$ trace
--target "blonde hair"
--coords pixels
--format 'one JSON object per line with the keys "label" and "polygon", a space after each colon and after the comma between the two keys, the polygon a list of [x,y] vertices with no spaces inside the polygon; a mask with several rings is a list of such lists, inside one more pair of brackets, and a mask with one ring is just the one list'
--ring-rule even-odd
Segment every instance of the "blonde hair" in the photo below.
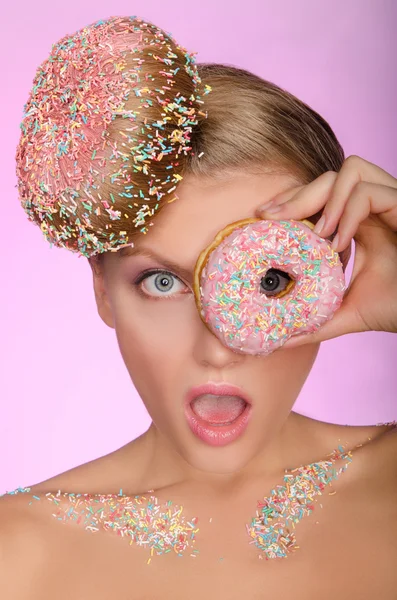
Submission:
{"label": "blonde hair", "polygon": [[[193,131],[191,142],[193,151],[187,159],[185,174],[214,177],[235,169],[253,173],[267,172],[292,174],[303,184],[307,184],[326,171],[339,171],[345,159],[344,152],[329,124],[315,111],[292,94],[272,83],[246,70],[222,64],[198,64],[197,68],[202,82],[211,87],[211,92],[205,99],[206,119],[200,119]],[[345,270],[351,252],[351,245],[339,254]],[[320,218],[322,211],[306,218],[315,224]]]}

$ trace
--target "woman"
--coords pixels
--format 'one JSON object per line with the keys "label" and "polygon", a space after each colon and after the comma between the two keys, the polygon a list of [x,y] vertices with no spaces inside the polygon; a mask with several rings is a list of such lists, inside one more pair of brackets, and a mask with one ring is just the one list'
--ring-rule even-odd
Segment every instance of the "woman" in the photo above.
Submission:
{"label": "woman", "polygon": [[[355,155],[346,159],[329,125],[318,114],[289,93],[245,71],[220,65],[194,65],[177,46],[160,68],[150,41],[163,35],[153,28],[139,48],[145,52],[143,87],[122,107],[114,101],[117,80],[111,93],[120,118],[106,124],[109,137],[102,137],[96,149],[78,139],[60,149],[59,140],[40,154],[25,135],[18,154],[21,199],[31,219],[39,223],[48,240],[89,257],[98,311],[104,323],[115,330],[123,360],[153,422],[144,434],[114,452],[28,488],[15,490],[0,499],[1,590],[6,598],[203,598],[358,598],[395,598],[397,459],[396,424],[356,427],[327,424],[291,411],[316,359],[320,342],[347,333],[371,330],[397,332],[397,179]],[[351,285],[334,317],[314,334],[292,337],[283,347],[263,358],[238,354],[221,343],[201,322],[192,294],[192,276],[198,255],[227,224],[252,216],[286,219],[326,220],[319,235],[334,240],[345,270],[353,237],[357,246]],[[220,394],[244,398],[252,405],[252,417],[244,434],[231,443],[216,447],[198,438],[186,421],[184,406],[187,399],[203,395],[210,399]],[[167,86],[174,92],[159,132],[170,131],[170,144],[153,145],[160,74],[167,69]],[[133,142],[129,163],[123,147],[132,123],[122,117],[132,113],[143,137]],[[77,109],[70,90],[60,96],[71,103],[73,120]],[[84,204],[65,192],[85,189]],[[103,45],[115,51],[122,45],[120,36]],[[110,35],[110,21],[92,35]],[[65,54],[77,44],[58,45]],[[92,41],[88,29],[79,39]],[[31,165],[43,170],[41,180]],[[106,196],[108,205],[93,202]],[[104,113],[109,104],[96,102]],[[273,210],[260,208],[271,201]],[[149,96],[142,104],[143,88]],[[106,74],[124,70],[122,65]],[[115,30],[129,20],[120,20]]]}

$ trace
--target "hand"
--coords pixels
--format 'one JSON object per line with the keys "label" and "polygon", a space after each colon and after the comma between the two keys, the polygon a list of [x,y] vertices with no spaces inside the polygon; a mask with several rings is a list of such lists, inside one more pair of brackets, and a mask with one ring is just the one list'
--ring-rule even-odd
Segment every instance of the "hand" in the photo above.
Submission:
{"label": "hand", "polygon": [[271,205],[279,205],[277,212],[269,212],[261,206],[257,211],[257,217],[283,220],[308,218],[323,208],[322,216],[317,225],[325,218],[324,224],[320,232],[315,228],[315,232],[325,239],[338,229],[332,245],[336,251],[340,252],[347,248],[353,238],[355,242],[355,257],[350,284],[344,295],[342,303],[332,318],[313,333],[293,336],[282,346],[286,348],[299,346],[308,343],[316,343],[350,333],[368,331],[397,332],[397,180],[381,168],[353,154],[345,160],[339,173],[329,170],[310,183],[289,189],[273,198]]}

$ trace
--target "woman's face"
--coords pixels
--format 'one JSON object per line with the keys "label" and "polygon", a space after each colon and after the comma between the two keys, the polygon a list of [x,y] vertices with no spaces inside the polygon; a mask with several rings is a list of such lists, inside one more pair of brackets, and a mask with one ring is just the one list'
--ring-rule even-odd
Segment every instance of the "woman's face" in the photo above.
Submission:
{"label": "woman's face", "polygon": [[[124,251],[107,254],[100,270],[94,272],[94,284],[99,313],[106,324],[115,330],[121,353],[133,383],[142,399],[153,422],[150,429],[165,452],[173,452],[184,467],[208,473],[236,473],[260,460],[261,452],[281,430],[311,369],[320,345],[309,344],[293,349],[280,349],[265,357],[238,354],[224,346],[204,325],[197,310],[192,289],[194,267],[199,254],[214,238],[217,232],[232,222],[255,216],[255,209],[278,193],[300,183],[291,176],[263,174],[253,175],[237,173],[221,181],[186,176],[177,189],[178,199],[165,207],[156,217],[147,234],[136,238],[134,250],[145,250],[145,254],[123,256]],[[191,386],[221,381],[236,385],[251,397],[253,408],[252,416],[244,435],[232,443],[222,447],[209,446],[191,432],[184,414],[184,399]],[[156,272],[143,279],[143,272],[149,270],[165,271],[164,287],[155,286],[161,280]],[[176,264],[173,268],[167,267],[167,261]]]}

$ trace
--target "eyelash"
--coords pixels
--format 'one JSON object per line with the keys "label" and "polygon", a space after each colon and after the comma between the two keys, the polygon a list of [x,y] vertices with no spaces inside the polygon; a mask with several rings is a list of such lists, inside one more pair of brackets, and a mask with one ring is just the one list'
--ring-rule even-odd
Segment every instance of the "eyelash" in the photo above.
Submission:
{"label": "eyelash", "polygon": [[[146,298],[150,298],[152,300],[158,300],[162,299],[161,295],[156,297],[157,296],[152,296],[142,291],[140,284],[151,275],[156,274],[163,273],[171,276],[179,281],[184,285],[186,285],[181,279],[169,271],[162,269],[149,269],[140,273],[140,274],[134,282],[134,284],[138,289],[140,294]],[[163,299],[170,299],[173,297],[171,293],[170,295],[164,295]]]}

